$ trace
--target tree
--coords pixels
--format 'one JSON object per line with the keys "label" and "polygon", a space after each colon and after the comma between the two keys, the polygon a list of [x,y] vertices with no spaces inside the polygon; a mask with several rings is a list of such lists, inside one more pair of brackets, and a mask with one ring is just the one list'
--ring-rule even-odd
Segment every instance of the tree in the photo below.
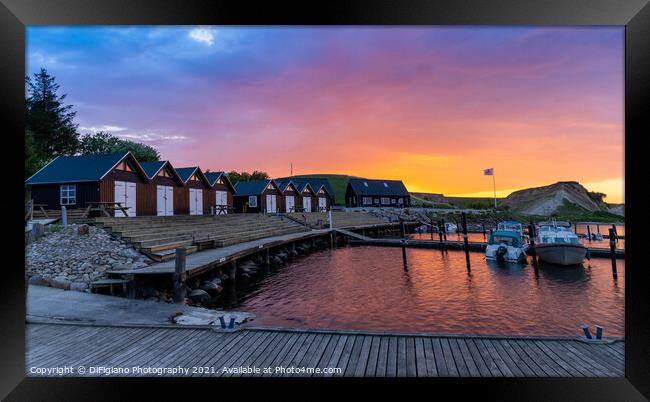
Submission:
{"label": "tree", "polygon": [[160,154],[154,147],[147,145],[131,141],[118,138],[108,133],[100,131],[93,135],[87,135],[82,138],[79,149],[81,154],[85,155],[115,153],[121,153],[130,151],[139,162],[147,162],[158,161],[160,158]]}
{"label": "tree", "polygon": [[270,179],[269,175],[265,172],[256,170],[251,173],[245,172],[246,171],[238,172],[233,170],[227,174],[230,181],[234,184],[240,181],[247,181],[263,179]]}
{"label": "tree", "polygon": [[[59,86],[55,81],[55,77],[49,75],[42,67],[39,73],[35,73],[33,79],[26,77],[27,91],[25,124],[26,130],[25,136],[26,148],[31,153],[25,156],[33,161],[47,161],[59,155],[71,155],[75,153],[79,144],[79,135],[77,131],[77,125],[73,121],[76,113],[72,109],[72,105],[64,105],[66,94],[58,95]],[[31,169],[27,173],[34,173]],[[34,171],[41,167],[37,166]]]}
{"label": "tree", "polygon": [[37,151],[35,142],[34,137],[32,132],[26,129],[25,134],[25,177],[28,178],[41,168],[47,161],[43,160]]}

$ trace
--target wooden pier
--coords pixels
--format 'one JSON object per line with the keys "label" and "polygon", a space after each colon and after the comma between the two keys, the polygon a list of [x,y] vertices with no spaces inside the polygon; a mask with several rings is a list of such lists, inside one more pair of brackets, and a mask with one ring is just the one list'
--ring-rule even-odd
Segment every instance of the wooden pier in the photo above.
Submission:
{"label": "wooden pier", "polygon": [[[624,341],[612,340],[595,343],[567,337],[521,337],[462,335],[402,334],[380,332],[243,328],[235,331],[218,331],[208,328],[120,327],[71,324],[41,324],[29,323],[26,327],[26,376],[46,376],[34,373],[29,369],[67,366],[76,369],[68,376],[107,376],[91,372],[91,367],[124,368],[188,368],[188,372],[175,376],[272,376],[469,377],[624,377]],[[224,368],[271,368],[271,373],[227,372]],[[277,371],[276,367],[318,369],[322,372],[299,372],[295,374]],[[123,377],[155,375],[143,373],[111,374]],[[201,372],[192,371],[192,367],[203,368]],[[81,374],[76,370],[81,367],[86,371]],[[323,372],[327,368],[335,370]]]}
{"label": "wooden pier", "polygon": [[[240,259],[272,248],[328,235],[330,229],[324,229],[320,230],[313,230],[270,237],[236,244],[229,246],[211,249],[186,256],[186,266],[185,271],[188,277],[198,275],[214,268],[222,266]],[[138,275],[171,274],[175,273],[175,261],[172,260],[151,265],[147,267],[137,269],[112,271],[106,271],[110,274],[115,275]]]}

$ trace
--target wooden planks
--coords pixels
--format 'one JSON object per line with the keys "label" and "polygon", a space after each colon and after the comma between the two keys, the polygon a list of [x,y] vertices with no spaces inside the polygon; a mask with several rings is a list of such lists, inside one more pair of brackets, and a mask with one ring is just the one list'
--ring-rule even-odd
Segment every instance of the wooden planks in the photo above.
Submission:
{"label": "wooden planks", "polygon": [[[436,376],[477,377],[507,376],[512,377],[622,377],[624,373],[624,343],[620,341],[610,344],[591,344],[569,339],[478,337],[381,334],[280,330],[244,329],[233,332],[218,332],[210,329],[137,327],[105,327],[77,325],[27,324],[27,376],[39,376],[29,371],[31,367],[71,366],[128,368],[137,366],[157,368],[180,367],[189,368],[188,376],[375,376],[379,377]],[[250,373],[232,368],[270,368],[268,372]],[[192,371],[192,367],[203,367],[203,372]]]}

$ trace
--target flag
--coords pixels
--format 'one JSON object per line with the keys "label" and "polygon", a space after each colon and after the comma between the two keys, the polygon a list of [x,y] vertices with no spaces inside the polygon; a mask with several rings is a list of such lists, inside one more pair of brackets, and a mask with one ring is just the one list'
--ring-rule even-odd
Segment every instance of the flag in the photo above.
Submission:
{"label": "flag", "polygon": [[494,168],[487,168],[489,169],[484,169],[484,175],[489,176],[493,176],[494,172]]}

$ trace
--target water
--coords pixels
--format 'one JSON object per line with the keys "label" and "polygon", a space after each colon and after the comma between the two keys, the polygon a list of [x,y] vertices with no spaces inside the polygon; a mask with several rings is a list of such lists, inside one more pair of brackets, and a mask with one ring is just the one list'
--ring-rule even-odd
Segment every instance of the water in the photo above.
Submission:
{"label": "water", "polygon": [[537,274],[531,265],[514,264],[502,267],[485,260],[482,253],[470,253],[472,271],[467,275],[464,252],[409,248],[407,252],[409,271],[404,273],[400,247],[352,246],[319,251],[272,270],[252,285],[239,284],[218,300],[219,306],[251,312],[257,315],[255,324],[263,326],[414,332],[532,335],[581,335],[579,324],[602,325],[606,336],[622,336],[624,332],[624,294],[625,262],[618,259],[618,280],[613,280],[609,259],[593,259],[577,267],[540,265]]}
{"label": "water", "polygon": [[[602,240],[589,240],[585,238],[580,238],[580,242],[587,247],[592,248],[602,248],[609,249],[609,239],[605,238]],[[489,237],[489,231],[485,236],[481,233],[468,233],[468,242],[486,242]],[[414,240],[431,240],[431,233],[412,233],[407,235],[407,238]],[[452,241],[463,241],[463,236],[461,232],[447,233],[447,240]],[[625,246],[625,239],[617,239],[616,248],[624,250]],[[433,233],[433,241],[438,241],[439,237],[438,233]],[[399,237],[399,234],[394,234],[386,236],[395,238]],[[600,230],[603,234],[607,234],[603,227],[601,226]],[[620,227],[618,227],[619,235],[624,235]],[[594,226],[592,233],[596,233],[596,227]],[[580,227],[578,225],[579,233],[582,234]],[[586,228],[584,233],[586,234]]]}

